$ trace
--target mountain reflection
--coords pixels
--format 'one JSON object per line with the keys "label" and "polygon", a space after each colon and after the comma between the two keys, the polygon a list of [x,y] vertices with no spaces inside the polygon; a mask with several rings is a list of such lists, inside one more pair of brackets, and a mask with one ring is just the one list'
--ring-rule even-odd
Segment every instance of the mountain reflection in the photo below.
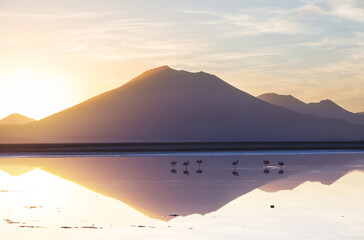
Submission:
{"label": "mountain reflection", "polygon": [[[234,200],[258,188],[267,192],[273,192],[292,189],[307,181],[314,181],[329,185],[352,170],[362,170],[364,161],[363,155],[357,154],[344,155],[340,154],[331,154],[329,155],[293,155],[249,156],[207,156],[198,158],[190,156],[154,157],[96,157],[52,158],[22,158],[0,159],[0,169],[14,175],[19,175],[36,167],[90,189],[103,195],[114,198],[151,217],[163,220],[168,220],[180,215],[184,216],[194,214],[206,214],[217,210]],[[268,157],[269,163],[264,162]],[[284,165],[279,164],[283,159]]]}

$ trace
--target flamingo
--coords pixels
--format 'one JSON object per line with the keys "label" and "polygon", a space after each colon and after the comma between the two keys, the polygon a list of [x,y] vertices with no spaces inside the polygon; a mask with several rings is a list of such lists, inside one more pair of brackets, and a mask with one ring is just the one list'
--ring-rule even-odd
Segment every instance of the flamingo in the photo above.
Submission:
{"label": "flamingo", "polygon": [[201,174],[202,174],[202,170],[200,169],[202,162],[202,160],[196,160],[196,164],[197,162],[198,164],[199,169],[196,171],[196,173]]}
{"label": "flamingo", "polygon": [[278,165],[281,167],[283,167],[285,165],[284,162],[278,161]]}
{"label": "flamingo", "polygon": [[185,167],[185,171],[182,172],[186,175],[189,175],[189,172],[187,168],[189,164],[189,161],[185,161],[183,164]]}
{"label": "flamingo", "polygon": [[171,163],[169,163],[173,166],[172,167],[171,173],[173,174],[177,173],[177,170],[174,169],[176,164],[177,164],[177,161],[171,161]]}
{"label": "flamingo", "polygon": [[239,173],[235,170],[231,173],[235,176],[239,176]]}
{"label": "flamingo", "polygon": [[269,160],[265,160],[264,159],[263,164],[267,165],[271,162]]}
{"label": "flamingo", "polygon": [[280,175],[284,173],[285,172],[281,169],[278,173]]}
{"label": "flamingo", "polygon": [[239,161],[240,160],[236,160],[232,162],[232,165],[236,167],[238,165]]}
{"label": "flamingo", "polygon": [[263,173],[267,174],[271,171],[269,169],[264,169]]}

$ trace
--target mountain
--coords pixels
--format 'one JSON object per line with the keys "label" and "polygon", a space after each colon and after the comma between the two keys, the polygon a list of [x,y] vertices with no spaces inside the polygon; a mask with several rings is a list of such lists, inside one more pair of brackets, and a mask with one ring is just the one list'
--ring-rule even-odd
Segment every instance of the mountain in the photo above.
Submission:
{"label": "mountain", "polygon": [[17,114],[12,114],[0,120],[0,125],[21,125],[30,123],[36,121],[33,119],[20,114],[16,113]]}
{"label": "mountain", "polygon": [[322,141],[345,140],[364,140],[364,126],[355,125],[339,119],[327,119],[299,113],[267,103],[232,86],[215,76],[202,72],[195,73],[174,70],[165,66],[147,71],[118,88],[92,98],[80,104],[28,125],[16,128],[1,128],[0,141],[5,142],[156,142],[231,141]]}
{"label": "mountain", "polygon": [[257,97],[269,103],[289,109],[300,113],[309,114],[321,117],[332,118],[337,118],[342,119],[355,124],[360,124],[364,125],[364,116],[350,112],[339,106],[331,100],[323,100],[317,103],[309,103],[307,104],[294,97],[290,95],[281,95],[274,93],[267,93]]}

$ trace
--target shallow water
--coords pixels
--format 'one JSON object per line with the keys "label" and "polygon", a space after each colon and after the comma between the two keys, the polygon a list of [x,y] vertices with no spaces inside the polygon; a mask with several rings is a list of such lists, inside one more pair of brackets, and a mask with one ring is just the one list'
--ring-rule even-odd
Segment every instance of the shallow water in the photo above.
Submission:
{"label": "shallow water", "polygon": [[[41,158],[27,157],[21,158],[0,158],[0,239],[243,239],[364,239],[364,187],[364,154],[359,152],[344,153],[336,152],[302,152],[279,153],[235,154],[217,155],[212,154],[153,156],[96,156]],[[234,167],[231,162],[239,159],[239,164]],[[266,167],[262,160],[270,160],[270,164]],[[281,167],[277,165],[277,161],[283,161],[285,165]],[[175,168],[169,163],[176,160]],[[188,167],[182,164],[189,160]],[[203,160],[201,164],[195,162],[199,159]]]}

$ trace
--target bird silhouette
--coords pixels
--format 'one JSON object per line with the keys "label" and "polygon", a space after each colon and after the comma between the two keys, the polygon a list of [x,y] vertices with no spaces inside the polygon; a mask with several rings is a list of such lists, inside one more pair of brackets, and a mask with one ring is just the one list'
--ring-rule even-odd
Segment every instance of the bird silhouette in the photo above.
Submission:
{"label": "bird silhouette", "polygon": [[284,173],[285,172],[281,169],[278,173],[280,175]]}
{"label": "bird silhouette", "polygon": [[201,174],[202,174],[201,165],[202,164],[202,160],[196,160],[196,162],[198,165],[198,171],[197,169],[196,173]]}
{"label": "bird silhouette", "polygon": [[236,160],[232,162],[233,167],[234,166],[238,165],[239,161],[240,160]]}
{"label": "bird silhouette", "polygon": [[175,170],[175,166],[177,163],[177,161],[171,161],[171,163],[169,163],[173,166],[172,167],[171,173],[173,174],[177,173],[177,170]]}
{"label": "bird silhouette", "polygon": [[182,172],[186,175],[189,175],[188,167],[189,163],[189,161],[185,161],[183,164],[185,167],[185,171]]}
{"label": "bird silhouette", "polygon": [[278,165],[281,167],[283,167],[285,165],[284,162],[278,161]]}
{"label": "bird silhouette", "polygon": [[231,173],[235,176],[239,176],[239,173],[235,170]]}
{"label": "bird silhouette", "polygon": [[263,164],[267,165],[271,162],[269,160],[265,160],[264,159]]}
{"label": "bird silhouette", "polygon": [[264,169],[263,173],[267,174],[271,171],[269,169]]}

